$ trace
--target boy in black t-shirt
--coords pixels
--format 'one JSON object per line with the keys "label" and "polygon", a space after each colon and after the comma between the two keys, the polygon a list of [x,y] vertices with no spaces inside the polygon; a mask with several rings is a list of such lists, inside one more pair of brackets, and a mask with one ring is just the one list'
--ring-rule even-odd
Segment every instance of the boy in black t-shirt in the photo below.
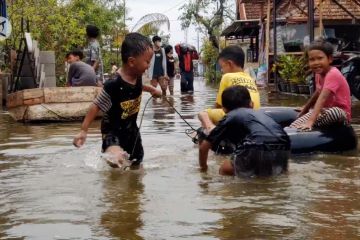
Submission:
{"label": "boy in black t-shirt", "polygon": [[161,97],[162,93],[154,87],[143,85],[141,80],[142,75],[148,67],[153,54],[152,43],[144,36],[137,33],[131,33],[126,36],[121,48],[121,54],[123,65],[118,71],[118,77],[112,80],[106,81],[103,89],[94,101],[82,124],[81,131],[74,139],[73,144],[77,147],[82,146],[85,142],[89,126],[100,110],[104,113],[101,125],[101,130],[103,142],[102,145],[102,151],[108,154],[111,159],[106,159],[111,167],[119,167],[123,165],[128,165],[129,163],[126,159],[129,153],[129,160],[132,160],[131,167],[137,169],[142,161],[144,154],[139,130],[136,121],[140,107],[142,91],[148,92],[157,97]]}
{"label": "boy in black t-shirt", "polygon": [[[233,86],[224,90],[222,97],[223,108],[227,115],[221,120],[217,126],[214,126],[209,134],[204,140],[200,142],[199,151],[199,164],[202,171],[207,171],[207,163],[208,153],[210,149],[216,149],[219,145],[221,141],[226,139],[236,146],[236,150],[233,156],[232,160],[226,160],[220,168],[219,173],[222,175],[233,175],[249,177],[254,175],[263,176],[276,175],[286,171],[287,169],[290,145],[289,137],[279,124],[278,124],[271,118],[262,112],[253,110],[250,95],[247,89],[242,86]],[[211,119],[207,119],[204,124],[212,124]]]}

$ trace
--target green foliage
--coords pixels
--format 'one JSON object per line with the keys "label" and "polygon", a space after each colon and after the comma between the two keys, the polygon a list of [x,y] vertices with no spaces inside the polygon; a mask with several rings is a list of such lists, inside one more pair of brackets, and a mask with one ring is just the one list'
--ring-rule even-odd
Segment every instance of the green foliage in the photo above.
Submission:
{"label": "green foliage", "polygon": [[306,75],[307,63],[304,57],[303,56],[299,57],[294,55],[281,55],[272,70],[278,72],[282,80],[286,81],[290,81],[291,83],[298,84],[305,84],[306,82]]}
{"label": "green foliage", "polygon": [[216,67],[217,59],[219,54],[218,51],[209,40],[205,40],[203,45],[202,48],[202,61],[205,66],[206,70],[205,75],[206,80],[211,83],[219,83],[221,78],[221,73],[217,71]]}
{"label": "green foliage", "polygon": [[[104,42],[99,39],[103,46],[107,44],[111,46],[115,46],[118,40],[118,35],[124,35],[126,31],[125,28],[123,18],[125,11],[124,6],[115,0],[10,0],[8,3],[8,13],[13,29],[11,37],[7,41],[7,45],[14,49],[18,49],[20,40],[22,36],[21,31],[21,17],[29,21],[30,29],[33,38],[39,42],[39,49],[44,50],[55,51],[56,57],[56,73],[59,79],[64,75],[64,58],[66,53],[74,47],[82,47],[86,45],[85,26],[92,23],[100,28],[102,36],[105,36],[111,42]],[[104,53],[104,62],[110,62],[109,58],[114,58],[114,53],[110,54]]]}
{"label": "green foliage", "polygon": [[179,9],[183,11],[181,16],[179,18],[182,23],[182,28],[184,29],[188,28],[192,23],[198,26],[207,33],[208,37],[212,44],[215,48],[219,49],[219,45],[218,36],[220,35],[221,29],[223,24],[226,19],[234,20],[235,13],[231,10],[236,8],[230,5],[235,1],[223,0],[200,0],[198,1],[190,1],[182,6],[182,7]]}

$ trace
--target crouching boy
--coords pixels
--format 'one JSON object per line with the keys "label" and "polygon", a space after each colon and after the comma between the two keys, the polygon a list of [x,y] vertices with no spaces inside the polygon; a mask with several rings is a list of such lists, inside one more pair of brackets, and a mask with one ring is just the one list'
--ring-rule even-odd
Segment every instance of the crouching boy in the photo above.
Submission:
{"label": "crouching boy", "polygon": [[210,149],[216,149],[220,142],[226,139],[237,147],[230,161],[226,159],[221,166],[219,172],[222,175],[233,175],[246,177],[257,176],[264,176],[277,175],[287,171],[290,148],[290,141],[288,136],[281,126],[268,116],[262,112],[253,110],[249,92],[244,86],[232,86],[223,91],[222,97],[223,109],[227,115],[221,120],[217,126],[213,125],[210,119],[207,119],[205,114],[205,128],[211,129],[209,135],[199,144],[199,164],[202,171],[207,171],[207,165],[208,153]]}

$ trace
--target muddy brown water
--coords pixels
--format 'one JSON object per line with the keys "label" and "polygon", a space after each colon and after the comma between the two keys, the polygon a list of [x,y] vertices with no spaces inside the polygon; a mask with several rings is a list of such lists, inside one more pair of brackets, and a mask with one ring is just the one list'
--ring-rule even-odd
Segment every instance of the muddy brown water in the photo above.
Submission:
{"label": "muddy brown water", "polygon": [[[0,239],[200,239],[219,239],[223,240],[244,239],[360,239],[360,166],[359,153],[355,151],[339,154],[319,154],[291,157],[288,174],[274,178],[249,180],[219,176],[217,172],[223,157],[211,155],[209,159],[209,170],[206,174],[198,172],[197,149],[183,131],[189,128],[166,102],[159,100],[150,100],[141,129],[145,152],[144,173],[127,172],[122,173],[107,166],[100,158],[100,145],[99,122],[93,123],[85,146],[78,150],[71,145],[73,136],[79,131],[80,123],[26,124],[14,122],[6,112],[0,112]],[[196,113],[208,106],[212,106],[216,93],[214,89],[205,85],[201,79],[196,79],[194,95],[180,95],[178,87],[172,103],[191,125],[198,126]],[[276,106],[298,106],[305,102],[306,98],[270,95],[262,90],[263,105]],[[354,100],[353,113],[353,126],[360,135],[360,104]],[[144,94],[143,107],[149,95]]]}

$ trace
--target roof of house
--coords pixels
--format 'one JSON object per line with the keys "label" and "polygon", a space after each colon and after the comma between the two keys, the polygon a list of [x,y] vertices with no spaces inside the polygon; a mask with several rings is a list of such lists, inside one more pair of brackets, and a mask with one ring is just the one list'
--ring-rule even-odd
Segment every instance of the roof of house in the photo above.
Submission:
{"label": "roof of house", "polygon": [[[315,15],[315,19],[318,19],[320,15],[320,6],[319,8],[320,1],[322,1],[322,10],[323,20],[351,20],[353,19],[360,20],[360,0],[318,0],[314,0],[315,9],[314,13]],[[283,17],[289,20],[300,21],[307,21],[307,6],[306,1],[302,0],[280,0],[277,12],[279,18]],[[267,7],[266,0],[237,0],[239,9],[238,10],[241,20],[250,19],[260,19],[261,15],[261,9],[263,9],[263,15],[266,15],[266,9]]]}

